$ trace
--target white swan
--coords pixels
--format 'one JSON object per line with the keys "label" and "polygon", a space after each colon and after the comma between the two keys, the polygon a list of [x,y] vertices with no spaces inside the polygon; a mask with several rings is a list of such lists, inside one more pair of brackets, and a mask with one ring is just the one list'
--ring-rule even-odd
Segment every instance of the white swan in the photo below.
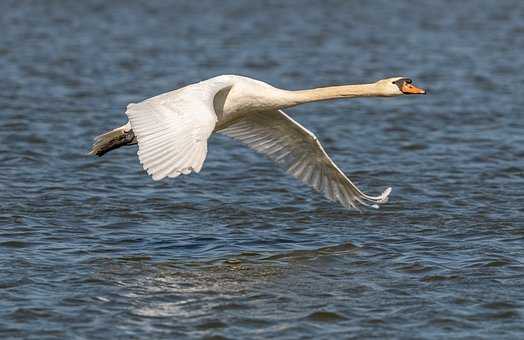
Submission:
{"label": "white swan", "polygon": [[415,87],[410,79],[403,77],[388,78],[371,84],[336,86],[296,91],[290,91],[276,88],[266,83],[242,76],[222,75],[147,99],[137,104],[129,104],[126,111],[129,122],[123,126],[97,137],[90,154],[101,156],[110,150],[126,145],[138,144],[138,157],[145,170],[155,180],[201,171],[207,152],[207,141],[212,133],[216,132],[232,137],[282,166],[288,173],[322,193],[330,200],[339,202],[345,207],[358,208],[357,204],[375,207],[387,201],[391,188],[386,189],[380,196],[369,196],[359,190],[328,156],[317,137],[281,110],[305,103],[325,100],[371,96],[387,97],[408,94],[425,94],[425,90]]}

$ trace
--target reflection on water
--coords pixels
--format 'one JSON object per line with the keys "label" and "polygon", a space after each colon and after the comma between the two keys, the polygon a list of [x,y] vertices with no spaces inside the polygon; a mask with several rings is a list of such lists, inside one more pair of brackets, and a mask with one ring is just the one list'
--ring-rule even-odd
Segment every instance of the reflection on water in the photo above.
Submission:
{"label": "reflection on water", "polygon": [[[337,1],[306,1],[298,8],[293,2],[203,1],[136,1],[121,3],[92,0],[80,2],[0,2],[0,23],[7,28],[0,36],[0,69],[3,75],[0,100],[0,337],[67,338],[302,338],[370,338],[450,337],[521,338],[524,307],[523,207],[524,146],[522,111],[524,100],[517,87],[524,82],[522,50],[524,46],[524,7],[521,1],[432,2],[392,1],[357,2]],[[389,76],[407,75],[431,92],[423,98],[371,99],[310,104],[288,112],[317,134],[336,162],[367,192],[374,193],[387,186],[394,187],[390,202],[379,210],[360,213],[337,207],[282,173],[267,160],[219,135],[211,139],[208,158],[200,175],[159,182],[151,181],[140,168],[133,147],[97,159],[85,156],[94,135],[124,123],[124,105],[211,76],[230,73],[251,76],[285,88],[296,89],[349,82],[368,82]]]}

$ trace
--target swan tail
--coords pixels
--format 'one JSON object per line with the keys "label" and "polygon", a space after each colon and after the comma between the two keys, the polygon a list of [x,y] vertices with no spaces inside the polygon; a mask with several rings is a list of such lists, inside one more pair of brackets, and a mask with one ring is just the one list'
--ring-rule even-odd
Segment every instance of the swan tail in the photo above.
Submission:
{"label": "swan tail", "polygon": [[106,153],[110,151],[121,147],[126,145],[130,145],[137,144],[137,140],[131,127],[129,123],[125,125],[95,137],[95,141],[88,155],[95,155],[101,157]]}

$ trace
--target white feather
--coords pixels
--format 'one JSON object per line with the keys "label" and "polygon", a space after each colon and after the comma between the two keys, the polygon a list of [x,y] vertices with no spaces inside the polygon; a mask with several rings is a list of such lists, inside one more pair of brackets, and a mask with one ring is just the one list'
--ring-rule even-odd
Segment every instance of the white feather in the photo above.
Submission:
{"label": "white feather", "polygon": [[316,136],[302,126],[297,122],[280,110],[255,113],[245,116],[240,120],[219,132],[235,139],[269,158],[285,168],[288,173],[317,190],[322,192],[330,200],[339,202],[345,207],[357,207],[357,204],[378,208],[378,204],[385,203],[391,190],[389,187],[381,196],[369,196],[360,191],[336,165],[323,149]]}
{"label": "white feather", "polygon": [[199,172],[203,165],[207,152],[207,141],[214,129],[217,121],[217,117],[213,107],[213,99],[217,92],[229,84],[218,82],[212,86],[196,84],[149,99],[137,104],[129,105],[126,112],[138,142],[138,153],[139,159],[145,170],[156,180],[160,180],[166,177],[176,177],[182,174],[188,174],[193,171]]}

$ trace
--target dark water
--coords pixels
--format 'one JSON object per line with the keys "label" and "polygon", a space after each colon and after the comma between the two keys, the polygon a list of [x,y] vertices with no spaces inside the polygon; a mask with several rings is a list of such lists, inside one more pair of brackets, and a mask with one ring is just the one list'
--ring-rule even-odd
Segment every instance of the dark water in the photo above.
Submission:
{"label": "dark water", "polygon": [[[295,2],[208,1],[53,1],[0,1],[0,337],[47,338],[302,338],[522,338],[524,334],[524,56],[524,3],[520,1],[311,1]],[[394,186],[391,202],[378,211],[353,212],[334,205],[274,168],[270,162],[225,138],[214,136],[202,174],[154,183],[140,168],[134,149],[119,150],[99,160],[85,156],[94,135],[124,123],[124,105],[198,80],[229,73],[246,75],[286,88],[295,89],[341,83],[370,82],[386,76],[408,75],[432,94],[425,97],[356,100],[305,105],[289,112],[316,133],[334,158],[364,190],[376,194],[389,185]]]}

